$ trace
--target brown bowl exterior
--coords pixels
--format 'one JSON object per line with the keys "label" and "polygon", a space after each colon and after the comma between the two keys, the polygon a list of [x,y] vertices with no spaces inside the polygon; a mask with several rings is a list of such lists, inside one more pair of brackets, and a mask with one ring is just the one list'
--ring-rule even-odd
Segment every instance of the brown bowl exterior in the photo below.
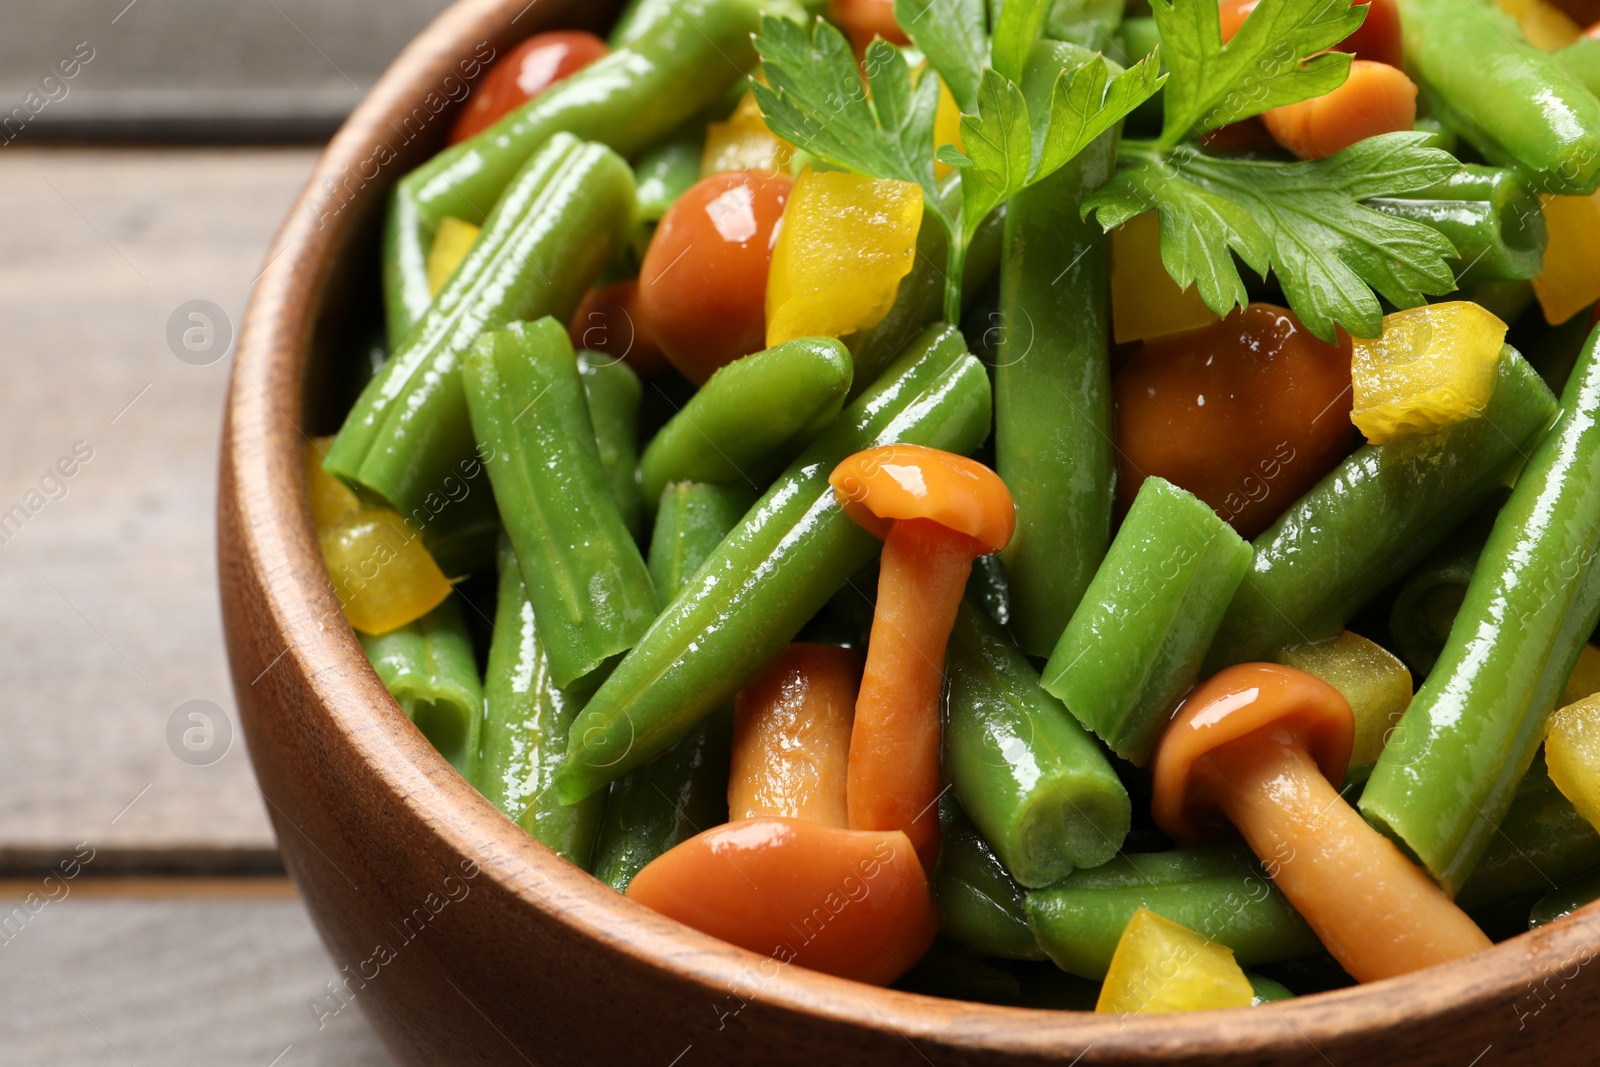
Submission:
{"label": "brown bowl exterior", "polygon": [[1516,1062],[1531,1052],[1552,1063],[1593,1063],[1600,968],[1586,967],[1600,949],[1600,912],[1595,909],[1518,938],[1459,966],[1271,1006],[1173,1018],[1128,1018],[992,1007],[865,987],[777,963],[696,933],[626,900],[529,838],[466,784],[405,719],[369,666],[327,583],[310,522],[303,477],[309,398],[334,357],[338,325],[361,273],[376,270],[377,227],[390,185],[442,143],[461,84],[461,62],[540,29],[596,23],[611,7],[568,0],[462,0],[413,43],[333,140],[272,246],[242,331],[226,414],[218,517],[223,609],[233,678],[251,755],[284,858],[342,975],[321,1009],[333,1013],[359,1003],[397,1057],[407,1064],[947,1064],[1400,1064],[1468,1065]]}

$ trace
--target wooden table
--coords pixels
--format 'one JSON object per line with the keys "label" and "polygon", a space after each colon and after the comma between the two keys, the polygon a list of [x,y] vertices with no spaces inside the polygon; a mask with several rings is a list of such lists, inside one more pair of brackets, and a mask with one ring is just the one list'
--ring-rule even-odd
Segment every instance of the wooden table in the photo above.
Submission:
{"label": "wooden table", "polygon": [[[215,346],[224,328],[233,332],[268,241],[315,157],[314,149],[40,149],[17,142],[0,150],[0,202],[8,205],[0,241],[0,653],[7,695],[0,708],[0,975],[0,1062],[50,1065],[153,1064],[364,1065],[390,1063],[357,1007],[325,999],[337,973],[285,878],[240,737],[220,746],[234,715],[217,610],[213,524],[217,438],[230,360]],[[222,310],[210,355],[183,348],[184,319],[169,345],[169,319],[190,301],[210,301]],[[195,754],[168,725],[180,705],[197,700],[215,704],[213,748]]]}

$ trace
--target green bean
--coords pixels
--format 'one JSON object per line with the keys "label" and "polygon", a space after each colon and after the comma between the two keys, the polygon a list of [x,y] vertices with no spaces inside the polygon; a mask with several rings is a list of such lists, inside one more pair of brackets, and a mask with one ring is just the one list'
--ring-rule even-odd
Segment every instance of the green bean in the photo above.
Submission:
{"label": "green bean", "polygon": [[1600,100],[1573,77],[1559,60],[1527,42],[1517,21],[1488,0],[1398,0],[1408,71],[1418,83],[1426,109],[1473,144],[1491,163],[1519,166],[1534,174],[1541,192],[1589,196],[1600,182]]}
{"label": "green bean", "polygon": [[1541,273],[1547,233],[1538,197],[1514,170],[1468,164],[1438,185],[1396,198],[1373,198],[1364,203],[1386,214],[1425,223],[1446,236],[1456,248],[1455,267],[1458,285],[1532,279]]}
{"label": "green bean", "polygon": [[568,806],[557,801],[551,789],[551,776],[566,751],[568,729],[592,683],[564,688],[556,684],[536,620],[535,608],[509,540],[502,540],[499,552],[499,595],[487,669],[485,712],[473,784],[489,800],[535,838],[577,866],[587,867],[603,805],[601,795]]}
{"label": "green bean", "polygon": [[1555,53],[1557,59],[1568,72],[1591,92],[1600,97],[1600,38],[1585,37]]}
{"label": "green bean", "polygon": [[[1115,467],[1112,440],[1108,242],[1100,227],[1079,218],[1078,203],[1112,175],[1115,136],[1108,132],[1057,173],[1013,198],[1008,207],[1000,285],[1000,333],[994,377],[996,469],[1011,491],[1016,508],[1016,532],[1002,555],[1012,584],[1012,628],[1021,647],[1031,655],[1049,656],[1110,545]],[[1047,107],[1059,71],[1083,65],[1093,54],[1073,45],[1046,41],[1036,44],[1022,88],[1030,107]]]}
{"label": "green bean", "polygon": [[742,358],[718,369],[682,410],[667,423],[647,447],[639,467],[645,499],[655,501],[669,482],[682,480],[743,485],[758,490],[841,411],[852,380],[852,363],[847,349],[835,339],[800,338]]}
{"label": "green bean", "polygon": [[[473,460],[473,436],[458,365],[469,347],[482,334],[518,321],[550,314],[566,322],[584,292],[628,239],[634,207],[632,174],[622,159],[608,149],[558,134],[529,160],[485,225],[482,235],[439,295],[350,411],[324,463],[328,472],[379,495],[404,516],[427,515],[430,498],[442,493],[447,480]],[[468,496],[467,506],[492,509],[485,493]]]}
{"label": "green bean", "polygon": [[396,702],[433,746],[465,776],[469,775],[481,728],[483,692],[471,641],[458,601],[453,596],[416,621],[381,635],[358,634],[369,660]]}
{"label": "green bean", "polygon": [[[731,706],[715,712],[657,758],[619,779],[609,793],[591,872],[623,893],[634,875],[653,859],[699,831],[727,821],[727,790],[732,724]],[[648,561],[653,581],[662,598],[674,598],[745,512],[754,495],[737,488],[680,482],[668,487],[661,498]]]}
{"label": "green bean", "polygon": [[1541,897],[1534,905],[1529,916],[1529,928],[1535,928],[1563,918],[1600,897],[1600,870],[1596,870],[1565,883]]}
{"label": "green bean", "polygon": [[881,378],[808,446],[749,512],[600,689],[573,727],[573,746],[559,777],[562,795],[577,800],[656,755],[755,677],[837,590],[879,552],[881,543],[843,514],[827,480],[834,467],[846,457],[869,447],[904,442],[964,453],[976,448],[989,433],[991,395],[986,375],[952,326],[932,327]]}
{"label": "green bean", "polygon": [[1247,973],[1246,976],[1254,992],[1253,1006],[1295,998],[1295,994],[1284,985],[1270,978],[1255,973]]}
{"label": "green bean", "polygon": [[1227,612],[1202,672],[1209,675],[1230,664],[1269,658],[1276,649],[1331,638],[1341,631],[1349,617],[1385,587],[1405,575],[1507,481],[1557,414],[1557,402],[1531,366],[1508,345],[1499,360],[1495,389],[1482,414],[1429,435],[1414,435],[1358,449],[1255,539],[1253,564]]}
{"label": "green bean", "polygon": [[701,159],[706,131],[703,123],[691,122],[674,134],[641,154],[634,166],[640,221],[650,223],[659,221],[679,196],[699,180]]}
{"label": "green bean", "polygon": [[1201,662],[1251,561],[1252,548],[1205,503],[1160,477],[1146,478],[1106,557],[1042,672],[1044,688],[1063,702],[1081,722],[1122,757],[1143,766],[1173,706],[1199,675]]}
{"label": "green bean", "polygon": [[1025,887],[1050,886],[1076,867],[1094,867],[1109,860],[1121,848],[1131,823],[1131,801],[1101,749],[1060,702],[1046,692],[1031,664],[981,608],[965,602],[960,608],[947,653],[948,714],[944,738],[944,768],[962,804],[1013,877]]}
{"label": "green bean", "polygon": [[646,566],[609,491],[575,356],[564,325],[548,317],[533,323],[518,323],[479,339],[461,368],[474,430],[486,461],[496,499],[535,608],[539,634],[556,685],[567,686],[596,670],[605,660],[632,647],[649,626],[658,606]]}
{"label": "green bean", "polygon": [[1486,543],[1443,651],[1378,761],[1359,804],[1365,817],[1409,849],[1449,892],[1458,889],[1488,846],[1541,742],[1548,719],[1586,641],[1600,617],[1600,489],[1600,332],[1594,330],[1562,395],[1562,416],[1529,458]]}
{"label": "green bean", "polygon": [[1502,494],[1496,494],[1491,504],[1454,534],[1421,563],[1401,587],[1390,614],[1389,628],[1399,654],[1419,677],[1431,671],[1445,643],[1496,515],[1504,501]]}
{"label": "green bean", "polygon": [[621,360],[593,352],[580,352],[578,356],[578,365],[602,467],[610,493],[630,533],[637,539],[642,533],[644,506],[637,473],[638,451],[638,416],[643,388],[636,374]]}
{"label": "green bean", "polygon": [[1600,866],[1600,836],[1550,780],[1542,759],[1537,759],[1519,785],[1511,805],[1492,842],[1457,895],[1457,904],[1471,912],[1505,902],[1546,892]]}
{"label": "green bean", "polygon": [[523,164],[559,132],[606,145],[624,156],[632,156],[669,134],[722,94],[756,59],[751,37],[758,27],[760,5],[751,0],[654,0],[649,16],[638,19],[639,33],[629,43],[541,93],[477,136],[444,151],[402,179],[395,191],[385,229],[384,289],[391,344],[404,339],[432,303],[426,281],[426,259],[438,226],[445,216],[479,224],[492,211]]}
{"label": "green bean", "polygon": [[1025,899],[1029,923],[1042,947],[1062,970],[1087,978],[1104,979],[1122,930],[1141,906],[1229,947],[1243,967],[1320,952],[1322,945],[1245,847],[1237,842],[1157,853],[1124,854],[1100,867],[1075,871],[1054,888],[1030,891]]}
{"label": "green bean", "polygon": [[939,858],[932,882],[942,935],[987,955],[1015,959],[1045,959],[1045,955],[1027,924],[1023,890],[1014,882],[985,839],[972,824],[954,796],[947,793],[939,799],[941,838]]}

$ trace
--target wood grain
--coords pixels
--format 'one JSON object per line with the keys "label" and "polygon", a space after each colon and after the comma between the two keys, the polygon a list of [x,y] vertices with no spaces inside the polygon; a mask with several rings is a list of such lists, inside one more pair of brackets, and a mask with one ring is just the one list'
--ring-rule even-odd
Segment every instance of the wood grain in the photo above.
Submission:
{"label": "wood grain", "polygon": [[[375,223],[391,173],[325,228],[293,210],[276,242],[281,255],[253,296],[228,403],[219,510],[224,610],[232,672],[251,751],[289,866],[337,961],[369,959],[381,945],[389,954],[367,1006],[385,1040],[405,1063],[1118,1064],[1416,1064],[1429,1067],[1592,1062],[1592,1031],[1600,1020],[1600,907],[1513,940],[1463,964],[1264,1008],[1171,1017],[1130,1018],[985,1007],[854,985],[736,949],[652,914],[562,861],[505,820],[434,752],[387,697],[328,591],[310,526],[302,482],[301,425],[307,381],[325,358],[351,281],[376,270]],[[414,42],[336,138],[313,180],[372,155],[393,116],[403,113],[480,39],[507,40],[523,0],[464,0]],[[524,32],[573,14],[579,6],[544,2],[520,24]]]}
{"label": "wood grain", "polygon": [[0,513],[27,501],[49,469],[81,440],[94,454],[65,485],[65,495],[0,530],[0,655],[8,694],[0,713],[0,870],[44,869],[82,840],[98,849],[97,869],[262,869],[276,866],[272,838],[241,742],[213,766],[195,767],[176,759],[166,740],[167,718],[185,700],[209,699],[232,717],[215,592],[213,503],[220,411],[231,361],[197,367],[180,361],[167,346],[167,319],[182,302],[202,298],[218,304],[235,326],[274,229],[316,156],[305,149],[180,151],[33,150],[12,146],[0,153],[0,202],[7,205],[0,252]]}
{"label": "wood grain", "polygon": [[263,899],[260,886],[233,887],[205,882],[201,895],[188,883],[143,884],[137,895],[106,895],[117,883],[83,878],[49,890],[57,898],[20,921],[28,892],[46,892],[40,883],[7,883],[0,891],[0,1062],[58,1067],[127,1067],[128,1063],[214,1067],[219,1064],[288,1067],[378,1067],[392,1063],[358,1009],[365,989],[330,998],[326,982],[343,983],[292,894]]}

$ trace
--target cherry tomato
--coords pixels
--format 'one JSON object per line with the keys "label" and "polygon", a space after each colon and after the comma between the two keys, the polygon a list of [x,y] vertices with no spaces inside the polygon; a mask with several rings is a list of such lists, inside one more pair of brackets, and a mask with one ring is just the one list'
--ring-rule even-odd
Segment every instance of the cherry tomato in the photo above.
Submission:
{"label": "cherry tomato", "polygon": [[1258,302],[1213,325],[1147,342],[1114,379],[1119,470],[1117,493],[1119,509],[1125,512],[1146,476],[1158,475],[1197,495],[1247,539],[1261,532],[1346,455],[1353,440],[1349,344],[1330,345],[1312,336],[1288,309]]}
{"label": "cherry tomato", "polygon": [[511,111],[551,86],[607,54],[609,48],[603,39],[584,31],[558,31],[533,35],[495,63],[484,76],[458,117],[450,137],[451,144],[465,140],[488,128]]}
{"label": "cherry tomato", "polygon": [[891,44],[904,46],[911,43],[894,16],[894,0],[828,0],[828,18],[836,25],[840,27],[851,42],[858,56],[862,56],[875,37],[881,37]]}
{"label": "cherry tomato", "polygon": [[569,334],[574,348],[603,353],[622,360],[641,378],[655,377],[668,369],[669,365],[657,342],[642,326],[644,317],[639,308],[639,288],[637,278],[593,289],[582,299],[569,325]]}
{"label": "cherry tomato", "polygon": [[[1363,25],[1337,46],[1335,50],[1354,53],[1357,57],[1385,63],[1397,67],[1402,65],[1403,57],[1401,26],[1395,0],[1371,0]],[[1219,10],[1223,42],[1231,39],[1260,0],[1221,0]]]}
{"label": "cherry tomato", "polygon": [[672,364],[690,380],[701,385],[717,368],[764,347],[766,284],[779,225],[793,182],[788,176],[769,176],[752,170],[713,174],[694,185],[675,202],[662,219],[646,252],[639,278],[639,307],[646,331],[655,338]]}

